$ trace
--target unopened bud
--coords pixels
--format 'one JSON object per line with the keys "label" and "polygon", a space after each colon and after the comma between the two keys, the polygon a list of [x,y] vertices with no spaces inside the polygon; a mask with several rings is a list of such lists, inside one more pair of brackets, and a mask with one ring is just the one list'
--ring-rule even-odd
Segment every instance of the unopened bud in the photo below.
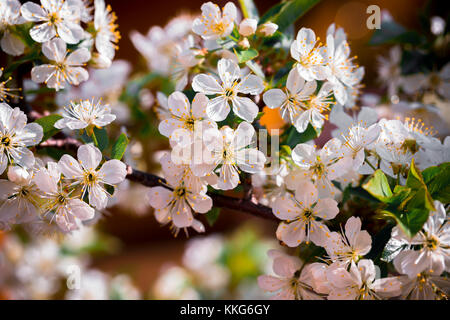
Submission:
{"label": "unopened bud", "polygon": [[247,18],[243,20],[242,21],[239,26],[239,33],[243,36],[249,36],[255,33],[257,26],[257,20],[255,19]]}
{"label": "unopened bud", "polygon": [[270,22],[266,22],[259,27],[258,31],[265,36],[272,36],[277,30],[278,29],[278,25],[274,23]]}
{"label": "unopened bud", "polygon": [[244,49],[248,49],[250,46],[250,44],[247,38],[244,38],[238,43],[240,47]]}

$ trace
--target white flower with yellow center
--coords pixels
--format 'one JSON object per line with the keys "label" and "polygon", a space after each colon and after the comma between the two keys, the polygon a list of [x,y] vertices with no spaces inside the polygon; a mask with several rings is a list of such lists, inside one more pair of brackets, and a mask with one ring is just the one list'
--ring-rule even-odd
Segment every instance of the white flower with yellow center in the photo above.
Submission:
{"label": "white flower with yellow center", "polygon": [[194,193],[180,180],[178,185],[168,185],[173,189],[169,189],[161,186],[151,188],[148,194],[148,198],[151,206],[155,209],[155,216],[158,222],[163,224],[172,223],[177,228],[197,227],[192,211],[199,213],[206,213],[212,208],[212,199],[204,193]]}
{"label": "white flower with yellow center", "polygon": [[39,191],[36,186],[32,181],[33,173],[17,166],[10,166],[8,170],[8,180],[0,180],[0,201],[4,202],[0,206],[0,221],[7,224],[16,224],[29,222],[38,218],[39,207],[38,205]]}
{"label": "white flower with yellow center", "polygon": [[41,6],[31,2],[27,2],[21,6],[21,10],[22,16],[28,21],[36,22],[39,23],[29,30],[31,38],[37,42],[43,43],[48,41],[56,36],[62,39],[65,43],[72,44],[78,43],[83,37],[84,32],[79,23],[80,21],[80,9],[77,5],[73,5],[70,1],[58,0],[41,0]]}
{"label": "white flower with yellow center", "polygon": [[401,293],[401,283],[397,277],[392,277],[376,279],[377,274],[373,260],[363,259],[356,263],[352,261],[349,268],[340,263],[334,263],[327,268],[326,273],[328,281],[331,286],[331,290],[328,296],[328,300],[380,300],[399,296]]}
{"label": "white flower with yellow center", "polygon": [[[215,122],[208,118],[206,110],[209,100],[205,95],[200,93],[196,94],[192,101],[192,106],[189,102],[188,98],[181,92],[176,91],[168,97],[168,110],[170,114],[168,118],[162,120],[159,125],[159,130],[161,134],[169,138],[172,142],[176,142],[180,140],[188,140],[192,142],[194,131],[200,130],[202,131],[211,128],[218,128]],[[201,131],[196,133],[201,134]],[[183,136],[185,134],[188,136]]]}
{"label": "white flower with yellow center", "polygon": [[[280,113],[284,120],[293,124],[299,132],[303,132],[307,127],[303,128],[303,121],[298,123],[299,116],[307,109],[307,102],[315,91],[317,87],[317,83],[314,81],[310,81],[306,82],[299,74],[296,67],[289,72],[286,84],[286,88],[284,91],[280,89],[271,89],[264,93],[263,100],[270,109],[280,108]],[[310,123],[308,118],[306,124]]]}
{"label": "white flower with yellow center", "polygon": [[[315,146],[307,144],[298,144],[292,151],[292,158],[294,162],[301,170],[300,174],[303,174],[303,179],[309,179],[315,184],[319,191],[319,195],[322,197],[336,197],[338,190],[331,181],[345,174],[350,169],[351,163],[350,159],[343,157],[341,152],[342,144],[340,140],[336,138],[333,138],[326,143],[321,150],[316,150]],[[290,180],[288,176],[286,180]]]}
{"label": "white flower with yellow center", "polygon": [[22,40],[12,33],[10,29],[16,25],[23,24],[25,21],[20,13],[20,9],[21,3],[17,0],[0,0],[0,33],[3,33],[0,43],[2,50],[8,54],[16,56],[21,55],[24,51],[25,45]]}
{"label": "white flower with yellow center", "polygon": [[356,262],[370,251],[372,242],[370,234],[365,230],[361,230],[361,219],[358,217],[350,217],[345,224],[345,233],[331,232],[325,246],[324,246],[330,259],[334,262],[339,261],[348,264],[352,261]]}
{"label": "white flower with yellow center", "polygon": [[269,250],[267,255],[273,259],[273,269],[274,275],[263,275],[258,277],[258,284],[261,289],[270,292],[277,292],[277,294],[270,299],[276,300],[320,300],[322,298],[314,292],[311,286],[312,282],[311,283],[310,269],[308,265],[303,267],[302,261],[297,257],[288,255],[278,250]]}
{"label": "white flower with yellow center", "polygon": [[219,6],[211,2],[207,2],[201,6],[202,16],[194,20],[192,28],[193,32],[199,35],[206,40],[215,40],[230,35],[234,27],[234,21],[237,15],[237,10],[235,6],[232,2],[229,2],[223,7],[222,14]]}
{"label": "white flower with yellow center", "polygon": [[192,87],[195,91],[203,93],[207,95],[214,95],[218,96],[209,101],[206,110],[208,117],[215,121],[221,121],[226,119],[230,111],[230,104],[232,105],[233,111],[239,117],[249,122],[253,122],[258,113],[259,109],[257,105],[248,97],[243,97],[238,95],[239,93],[244,94],[259,95],[264,89],[263,81],[255,75],[249,74],[241,79],[241,70],[235,62],[229,59],[220,59],[217,66],[220,79],[222,81],[221,85],[216,78],[211,75],[201,74],[195,76],[192,83]]}
{"label": "white flower with yellow center", "polygon": [[226,125],[219,130],[210,130],[206,133],[212,136],[207,138],[212,142],[205,147],[211,152],[210,159],[206,158],[208,161],[204,168],[206,173],[220,165],[222,166],[216,171],[220,174],[217,184],[213,187],[223,190],[234,189],[240,182],[239,174],[241,170],[248,173],[256,173],[263,169],[266,161],[265,155],[255,147],[255,131],[252,125],[246,122],[242,122],[235,131]]}
{"label": "white flower with yellow center", "polygon": [[98,52],[103,56],[110,60],[114,59],[115,52],[118,48],[117,43],[120,38],[120,34],[118,30],[117,31],[118,26],[115,22],[117,18],[115,14],[112,10],[110,5],[105,6],[105,0],[95,0],[94,4],[95,8],[94,16],[95,38],[95,45]]}
{"label": "white flower with yellow center", "polygon": [[64,232],[69,232],[73,230],[79,229],[79,225],[80,221],[89,220],[93,218],[95,214],[95,210],[86,203],[71,194],[61,183],[61,172],[56,162],[49,162],[47,165],[47,169],[43,168],[37,171],[34,177],[34,181],[37,186],[43,193],[42,197],[45,202],[45,204],[41,207],[45,215],[51,216],[50,222],[51,221],[55,220],[59,228]]}
{"label": "white flower with yellow center", "polygon": [[71,101],[69,106],[63,108],[62,114],[63,118],[55,122],[54,126],[59,129],[68,128],[72,130],[84,129],[90,126],[103,127],[109,124],[116,119],[115,115],[111,113],[111,109],[108,104],[103,105],[100,98],[95,104],[93,100],[81,100],[78,102]]}
{"label": "white flower with yellow center", "polygon": [[330,231],[323,221],[334,219],[339,212],[338,206],[336,201],[330,198],[318,198],[318,192],[316,187],[309,181],[302,181],[298,186],[295,192],[295,197],[291,194],[287,194],[275,200],[272,209],[275,216],[285,221],[281,222],[276,232],[277,238],[291,247],[295,247],[299,245],[303,242],[309,243],[310,241],[319,246],[324,246],[330,236]]}
{"label": "white flower with yellow center", "polygon": [[75,181],[70,186],[81,185],[82,189],[82,199],[88,193],[89,203],[99,210],[104,209],[107,205],[108,198],[109,194],[104,187],[105,184],[113,186],[122,182],[125,178],[127,173],[125,164],[118,160],[114,159],[106,161],[99,169],[97,169],[102,159],[102,154],[99,149],[91,144],[79,146],[77,154],[78,161],[71,156],[66,154],[59,160],[58,165],[59,169],[64,175],[66,179]]}
{"label": "white flower with yellow center", "polygon": [[18,108],[12,109],[7,103],[0,103],[0,174],[4,172],[8,163],[15,164],[27,168],[31,168],[35,162],[34,154],[26,147],[37,145],[42,139],[43,135],[43,129],[39,124],[35,123],[27,124],[27,116]]}
{"label": "white flower with yellow center", "polygon": [[57,91],[65,87],[66,82],[73,85],[77,85],[89,78],[87,70],[83,68],[90,59],[91,55],[88,49],[84,48],[80,48],[68,54],[66,43],[58,37],[43,44],[42,49],[44,55],[54,63],[50,64],[44,64],[33,67],[31,72],[32,80],[37,83],[45,83],[49,88],[53,88]]}
{"label": "white flower with yellow center", "polygon": [[307,81],[318,80],[325,80],[327,73],[325,65],[324,52],[324,47],[316,47],[316,41],[318,41],[313,30],[307,28],[303,28],[298,32],[296,40],[292,44],[290,50],[292,58],[297,61],[296,67],[301,77]]}

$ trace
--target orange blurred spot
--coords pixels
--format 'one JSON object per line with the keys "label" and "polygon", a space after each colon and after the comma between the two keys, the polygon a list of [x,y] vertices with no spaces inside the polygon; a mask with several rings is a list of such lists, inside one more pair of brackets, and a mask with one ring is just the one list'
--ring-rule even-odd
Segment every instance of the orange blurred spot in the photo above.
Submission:
{"label": "orange blurred spot", "polygon": [[[280,129],[282,128],[285,123],[280,114],[278,108],[276,109],[271,109],[266,106],[266,107],[263,108],[264,115],[262,116],[260,120],[260,124],[264,126],[268,129],[269,134],[272,135],[272,130],[275,129]],[[279,134],[281,134],[281,130],[279,132]]]}

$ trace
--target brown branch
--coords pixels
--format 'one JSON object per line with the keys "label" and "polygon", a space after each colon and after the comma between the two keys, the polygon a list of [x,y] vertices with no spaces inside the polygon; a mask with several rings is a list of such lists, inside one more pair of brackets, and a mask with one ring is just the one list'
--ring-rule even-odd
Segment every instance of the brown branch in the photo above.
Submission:
{"label": "brown branch", "polygon": [[[206,193],[212,198],[215,207],[230,209],[234,211],[243,212],[262,218],[274,221],[280,221],[272,214],[272,209],[257,202],[257,201],[254,197],[249,199],[237,198],[231,197],[210,192]],[[136,182],[148,187],[162,186],[167,188],[165,180],[155,175],[134,169],[128,165],[127,170],[128,173],[126,178],[131,181]]]}

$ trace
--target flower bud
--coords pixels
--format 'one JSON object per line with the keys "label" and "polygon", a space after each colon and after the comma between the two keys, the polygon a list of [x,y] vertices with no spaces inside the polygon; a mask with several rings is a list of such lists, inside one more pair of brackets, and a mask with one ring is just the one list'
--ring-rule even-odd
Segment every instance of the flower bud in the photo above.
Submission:
{"label": "flower bud", "polygon": [[264,35],[265,36],[271,36],[277,31],[278,27],[278,25],[274,23],[270,22],[267,22],[265,23],[259,27],[258,31]]}
{"label": "flower bud", "polygon": [[246,37],[242,39],[238,44],[241,48],[246,49],[250,48],[250,44],[247,38]]}
{"label": "flower bud", "polygon": [[257,26],[257,20],[248,18],[247,18],[243,20],[242,21],[239,26],[239,33],[243,36],[249,36],[255,33]]}

